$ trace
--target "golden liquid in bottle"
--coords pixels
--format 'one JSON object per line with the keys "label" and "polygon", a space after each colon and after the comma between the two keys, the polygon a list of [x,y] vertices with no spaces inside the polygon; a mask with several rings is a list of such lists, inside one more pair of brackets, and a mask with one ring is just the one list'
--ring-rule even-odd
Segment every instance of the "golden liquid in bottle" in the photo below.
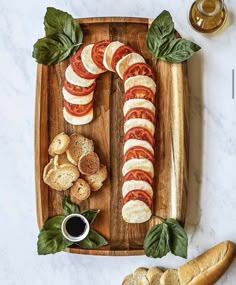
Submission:
{"label": "golden liquid in bottle", "polygon": [[227,15],[226,7],[224,5],[223,1],[217,0],[198,0],[192,4],[189,14],[189,20],[194,29],[200,32],[205,33],[213,33],[217,31],[224,25]]}

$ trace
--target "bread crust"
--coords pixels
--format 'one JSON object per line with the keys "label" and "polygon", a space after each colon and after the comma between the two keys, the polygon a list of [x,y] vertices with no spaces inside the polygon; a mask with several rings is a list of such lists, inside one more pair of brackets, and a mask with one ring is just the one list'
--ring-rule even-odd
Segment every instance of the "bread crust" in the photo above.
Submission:
{"label": "bread crust", "polygon": [[160,280],[160,285],[180,285],[178,274],[178,270],[174,269],[169,269],[167,270],[161,275]]}

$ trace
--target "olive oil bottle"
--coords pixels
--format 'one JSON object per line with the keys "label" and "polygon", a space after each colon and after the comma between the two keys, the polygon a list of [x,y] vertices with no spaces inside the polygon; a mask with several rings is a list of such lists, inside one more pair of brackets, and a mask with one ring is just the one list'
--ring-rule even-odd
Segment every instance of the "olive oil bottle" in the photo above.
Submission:
{"label": "olive oil bottle", "polygon": [[226,20],[227,16],[227,12],[226,7],[223,0],[196,0],[192,5],[190,9],[189,15],[189,19],[190,23],[194,29],[200,32],[205,33],[213,33],[219,30],[224,24]]}

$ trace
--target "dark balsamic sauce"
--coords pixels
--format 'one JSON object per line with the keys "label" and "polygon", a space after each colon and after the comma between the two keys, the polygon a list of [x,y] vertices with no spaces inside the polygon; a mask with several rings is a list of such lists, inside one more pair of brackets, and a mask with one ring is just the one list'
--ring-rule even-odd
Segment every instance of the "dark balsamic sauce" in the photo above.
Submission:
{"label": "dark balsamic sauce", "polygon": [[85,230],[86,226],[85,222],[79,217],[73,217],[69,219],[66,224],[66,229],[69,235],[74,236],[72,237],[77,237],[83,234]]}

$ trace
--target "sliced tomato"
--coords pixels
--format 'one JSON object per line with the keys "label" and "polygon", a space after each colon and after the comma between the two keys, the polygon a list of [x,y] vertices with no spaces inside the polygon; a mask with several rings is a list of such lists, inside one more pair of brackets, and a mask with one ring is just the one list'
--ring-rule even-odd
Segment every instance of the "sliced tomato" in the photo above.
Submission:
{"label": "sliced tomato", "polygon": [[80,48],[70,59],[70,61],[73,71],[79,76],[86,79],[95,79],[99,76],[94,74],[93,74],[87,71],[83,64],[83,63],[81,59],[81,53],[83,48]]}
{"label": "sliced tomato", "polygon": [[143,201],[150,209],[152,206],[152,199],[147,192],[146,192],[142,190],[136,189],[126,193],[128,194],[124,197],[123,202],[125,205],[128,201],[133,200],[138,200]]}
{"label": "sliced tomato", "polygon": [[149,131],[142,127],[135,127],[130,129],[129,129],[125,135],[124,140],[127,141],[129,139],[134,139],[145,140],[149,142],[153,147],[155,143],[155,142],[154,138]]}
{"label": "sliced tomato", "polygon": [[69,113],[75,116],[79,116],[78,117],[86,115],[92,108],[93,106],[93,100],[89,103],[85,105],[73,104],[70,103],[65,100],[64,101],[64,106]]}
{"label": "sliced tomato", "polygon": [[130,171],[124,176],[123,180],[125,181],[134,180],[142,180],[148,182],[152,187],[153,185],[153,180],[150,175],[146,172],[142,170],[138,169],[134,169]]}
{"label": "sliced tomato", "polygon": [[134,52],[134,51],[131,47],[124,45],[122,46],[120,46],[115,52],[112,58],[111,65],[114,70],[116,69],[116,65],[119,60],[130,53]]}
{"label": "sliced tomato", "polygon": [[155,124],[155,116],[152,111],[146,108],[141,107],[137,107],[137,108],[130,109],[126,115],[124,119],[126,122],[128,119],[135,118],[140,118],[147,119],[153,123]]}
{"label": "sliced tomato", "polygon": [[136,158],[145,158],[149,160],[154,164],[154,156],[150,151],[143,147],[139,146],[135,146],[127,150],[124,156],[124,162],[125,162],[131,159]]}
{"label": "sliced tomato", "polygon": [[146,99],[153,103],[154,104],[155,99],[155,95],[150,88],[144,86],[138,85],[132,87],[125,92],[125,95],[124,100],[127,101],[127,100],[136,98],[137,99]]}
{"label": "sliced tomato", "polygon": [[100,41],[95,44],[94,45],[92,49],[92,58],[95,63],[100,69],[105,70],[106,70],[105,66],[103,64],[103,58],[106,47],[110,44],[111,41],[107,40],[102,40],[104,41]]}
{"label": "sliced tomato", "polygon": [[95,88],[96,85],[95,81],[91,86],[87,87],[83,87],[76,85],[72,84],[66,80],[64,82],[64,86],[67,91],[71,94],[75,96],[82,96],[90,94]]}
{"label": "sliced tomato", "polygon": [[151,68],[148,64],[144,63],[136,63],[132,65],[128,67],[129,68],[125,71],[123,77],[125,82],[129,77],[132,77],[138,75],[143,75],[151,77],[154,81],[155,79],[155,77]]}

